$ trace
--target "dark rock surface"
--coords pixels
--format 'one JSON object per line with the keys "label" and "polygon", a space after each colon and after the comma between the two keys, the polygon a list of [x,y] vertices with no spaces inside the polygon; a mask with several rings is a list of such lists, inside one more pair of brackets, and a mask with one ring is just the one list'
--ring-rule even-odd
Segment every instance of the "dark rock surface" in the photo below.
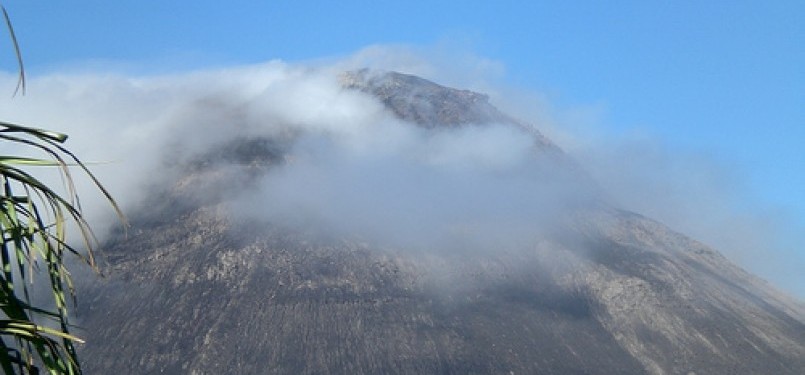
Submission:
{"label": "dark rock surface", "polygon": [[[225,160],[246,172],[236,176],[257,176],[284,162],[285,140],[254,139],[237,141],[193,159],[178,179],[141,210],[131,213],[132,226],[127,237],[116,235],[106,245],[108,278],[82,287],[78,316],[88,342],[80,351],[89,374],[606,374],[802,374],[805,367],[805,308],[736,266],[711,249],[644,217],[599,203],[556,219],[562,235],[547,235],[526,251],[502,248],[492,253],[456,255],[402,251],[369,244],[353,238],[333,238],[276,223],[244,223],[228,215],[224,197],[197,199],[194,190],[236,177],[216,169],[214,160]],[[427,128],[492,123],[520,124],[497,111],[482,94],[446,88],[420,78],[401,74],[360,71],[342,76],[343,86],[373,94],[397,115]],[[535,131],[536,143],[562,152]]]}

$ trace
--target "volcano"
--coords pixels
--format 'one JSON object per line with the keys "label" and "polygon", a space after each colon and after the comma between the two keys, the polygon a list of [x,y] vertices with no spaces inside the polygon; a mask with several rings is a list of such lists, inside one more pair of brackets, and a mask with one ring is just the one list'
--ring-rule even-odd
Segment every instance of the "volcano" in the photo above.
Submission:
{"label": "volcano", "polygon": [[[452,227],[449,239],[465,239],[448,251],[438,248],[442,242],[387,241],[349,226],[331,231],[303,220],[245,219],[231,213],[244,207],[232,204],[231,196],[243,193],[259,195],[266,178],[283,179],[283,170],[302,163],[298,146],[306,136],[292,127],[266,135],[239,135],[169,164],[172,178],[152,184],[150,198],[128,211],[131,225],[127,232],[114,231],[104,243],[105,277],[79,286],[78,318],[87,342],[79,351],[87,374],[735,374],[802,374],[805,369],[805,307],[729,261],[715,250],[640,214],[620,209],[606,200],[590,177],[568,155],[536,129],[497,110],[483,94],[445,87],[409,74],[361,70],[339,75],[340,91],[363,97],[426,137],[451,137],[450,129],[481,129],[504,126],[528,141],[538,186],[558,184],[559,189],[535,189],[534,193],[549,196],[536,202],[552,205],[523,229],[510,226],[502,207],[500,219]],[[434,206],[454,192],[448,189],[430,194]],[[472,234],[495,224],[495,236],[476,237]],[[265,118],[265,126],[281,126],[283,119]],[[240,117],[234,115],[224,126],[235,126]],[[355,208],[357,217],[371,202]],[[427,227],[438,234],[448,229]],[[506,241],[511,231],[518,240]]]}

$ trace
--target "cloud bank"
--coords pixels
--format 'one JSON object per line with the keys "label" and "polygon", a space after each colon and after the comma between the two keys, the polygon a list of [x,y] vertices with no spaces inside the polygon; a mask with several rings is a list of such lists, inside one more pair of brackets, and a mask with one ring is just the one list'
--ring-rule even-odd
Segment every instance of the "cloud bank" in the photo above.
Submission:
{"label": "cloud bank", "polygon": [[[62,131],[71,135],[68,146],[86,161],[93,162],[92,169],[121,203],[129,209],[142,201],[150,186],[175,178],[171,166],[231,140],[248,137],[293,137],[292,157],[261,180],[258,187],[233,203],[237,212],[272,221],[317,225],[386,241],[401,247],[435,248],[447,245],[483,248],[492,243],[515,247],[547,226],[547,220],[587,191],[568,191],[568,185],[544,179],[546,166],[539,163],[528,134],[512,126],[468,127],[457,130],[429,131],[402,122],[365,93],[341,89],[336,76],[342,71],[366,67],[403,71],[460,87],[484,90],[491,94],[493,104],[512,111],[559,142],[594,177],[613,199],[624,207],[648,215],[713,246],[751,270],[802,296],[804,260],[801,251],[791,250],[802,238],[755,211],[739,211],[734,202],[741,199],[725,169],[707,159],[665,149],[652,139],[613,139],[600,129],[592,137],[590,131],[556,119],[542,101],[537,111],[517,105],[521,98],[506,98],[507,89],[490,83],[500,78],[501,65],[481,58],[459,68],[432,61],[408,49],[373,47],[343,59],[291,65],[277,60],[263,64],[159,76],[133,76],[112,73],[50,74],[30,79],[28,96],[0,101],[4,120]],[[112,214],[99,197],[84,193],[84,206],[101,234]],[[16,77],[8,73],[0,76],[0,89],[12,93]],[[461,70],[474,80],[461,85]]]}

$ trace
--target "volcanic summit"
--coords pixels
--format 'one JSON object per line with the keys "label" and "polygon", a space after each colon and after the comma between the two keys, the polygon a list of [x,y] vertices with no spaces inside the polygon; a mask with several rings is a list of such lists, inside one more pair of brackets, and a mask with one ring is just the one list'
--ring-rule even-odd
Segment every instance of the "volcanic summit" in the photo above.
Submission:
{"label": "volcanic summit", "polygon": [[[658,222],[609,203],[583,169],[537,129],[500,112],[484,94],[445,87],[418,77],[399,73],[358,70],[332,78],[340,93],[377,108],[394,126],[370,131],[352,154],[327,153],[345,142],[326,130],[312,136],[303,119],[239,117],[239,104],[225,104],[233,115],[218,125],[235,133],[241,120],[274,130],[267,132],[246,132],[165,164],[172,177],[149,186],[153,194],[128,212],[132,226],[127,233],[113,232],[104,245],[106,278],[81,285],[78,315],[87,344],[79,350],[88,374],[208,374],[802,374],[805,369],[805,307],[729,261],[717,251]],[[483,147],[498,138],[521,140],[528,155],[511,159]],[[367,162],[357,160],[363,147],[389,152]],[[394,130],[427,146],[397,146]],[[378,161],[392,160],[409,175],[393,174]],[[346,119],[350,114],[325,101],[319,106]],[[342,191],[360,192],[343,199]],[[245,195],[253,198],[239,201],[231,197]]]}

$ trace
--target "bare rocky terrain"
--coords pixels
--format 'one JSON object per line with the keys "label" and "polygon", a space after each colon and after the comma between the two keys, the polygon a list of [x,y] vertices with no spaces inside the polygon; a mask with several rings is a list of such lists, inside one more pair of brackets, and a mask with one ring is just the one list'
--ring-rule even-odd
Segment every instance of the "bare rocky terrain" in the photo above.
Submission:
{"label": "bare rocky terrain", "polygon": [[[493,252],[432,252],[397,248],[351,236],[333,236],[282,223],[238,220],[229,213],[225,194],[198,194],[224,184],[250,189],[255,179],[288,161],[293,135],[285,137],[237,139],[177,166],[176,179],[154,189],[158,192],[139,209],[128,212],[132,223],[127,235],[115,233],[105,245],[106,278],[81,286],[78,318],[87,342],[79,352],[88,374],[688,374],[805,374],[805,310],[802,303],[776,291],[769,284],[737,267],[714,250],[647,217],[615,208],[592,193],[582,204],[561,214],[525,248],[504,244]],[[374,96],[398,117],[426,129],[504,123],[527,128],[494,108],[483,94],[448,88],[407,74],[358,71],[340,77],[345,90],[357,90]],[[568,178],[590,183],[562,151],[537,131],[529,128],[537,155],[568,166]]]}

